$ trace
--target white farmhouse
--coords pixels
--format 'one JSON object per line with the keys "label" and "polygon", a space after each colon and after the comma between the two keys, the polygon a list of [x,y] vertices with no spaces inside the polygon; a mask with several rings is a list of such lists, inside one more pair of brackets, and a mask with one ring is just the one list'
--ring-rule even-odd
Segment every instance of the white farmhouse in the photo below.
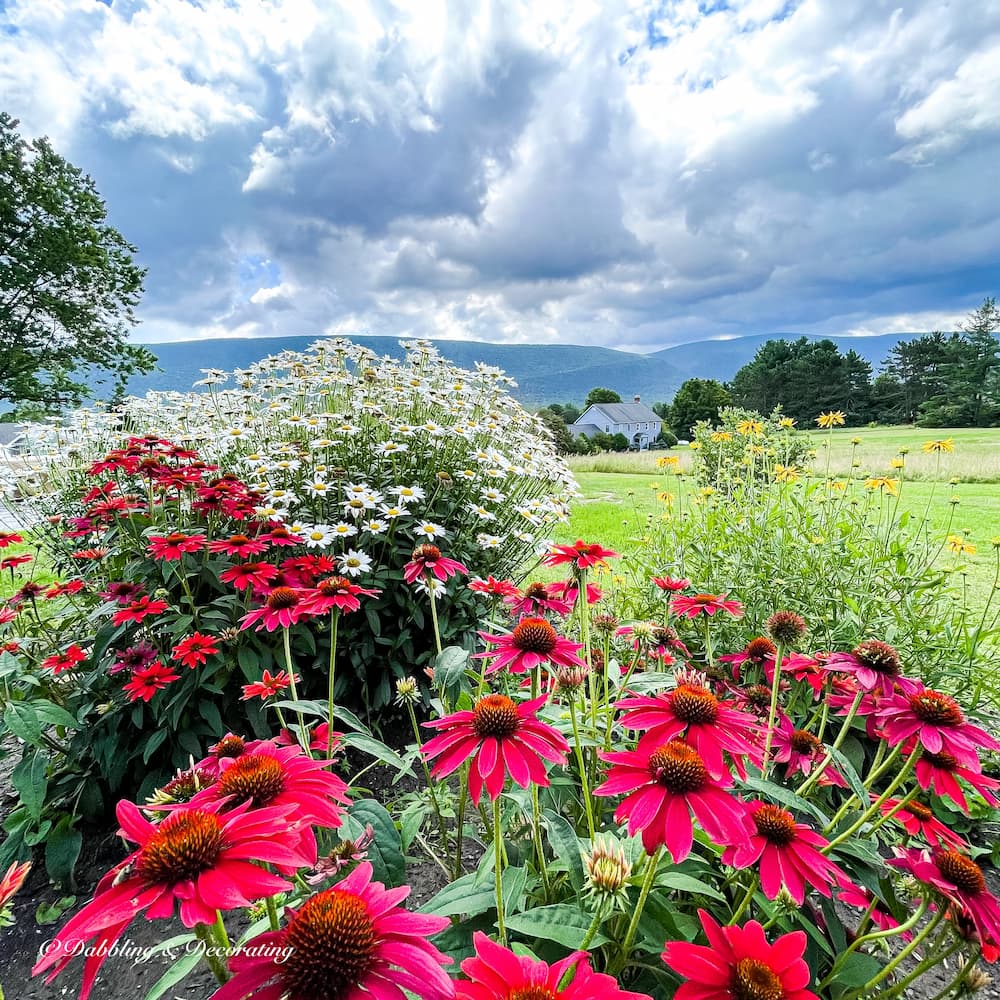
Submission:
{"label": "white farmhouse", "polygon": [[630,446],[641,450],[649,447],[650,443],[659,436],[662,426],[661,418],[642,402],[637,394],[631,403],[595,403],[588,407],[580,416],[577,422],[568,426],[573,436],[582,434],[590,439],[601,432],[613,435],[621,432],[629,441]]}

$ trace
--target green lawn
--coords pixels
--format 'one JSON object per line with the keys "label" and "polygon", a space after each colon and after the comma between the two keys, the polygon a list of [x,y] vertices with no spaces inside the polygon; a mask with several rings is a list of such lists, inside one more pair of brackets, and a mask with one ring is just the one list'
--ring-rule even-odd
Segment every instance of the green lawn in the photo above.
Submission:
{"label": "green lawn", "polygon": [[[952,487],[949,483],[904,482],[900,497],[900,511],[909,510],[914,517],[923,517],[926,510],[931,532],[944,540],[948,534],[964,534],[978,549],[976,556],[962,558],[967,567],[970,604],[983,604],[992,587],[996,563],[991,540],[1000,536],[1000,486],[995,484],[967,483]],[[650,513],[658,517],[663,509],[655,498],[654,482],[661,489],[676,493],[679,481],[672,475],[584,472],[575,472],[583,495],[573,508],[570,522],[560,527],[557,541],[571,541],[579,537],[617,548],[628,545]],[[692,489],[690,480],[681,480],[681,489]],[[955,557],[947,552],[940,558],[952,563]],[[951,504],[952,497],[959,497],[959,504]]]}

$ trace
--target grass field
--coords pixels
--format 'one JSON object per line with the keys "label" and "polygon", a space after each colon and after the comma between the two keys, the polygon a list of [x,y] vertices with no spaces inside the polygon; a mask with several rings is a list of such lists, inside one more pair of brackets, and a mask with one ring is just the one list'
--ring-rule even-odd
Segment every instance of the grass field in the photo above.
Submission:
{"label": "grass field", "polygon": [[[831,474],[841,476],[852,474],[863,477],[886,474],[892,461],[905,448],[906,478],[928,481],[957,478],[966,483],[1000,483],[1000,429],[933,429],[902,427],[880,427],[876,428],[837,428],[830,437],[828,431],[808,431],[812,446],[817,454],[813,464],[816,472],[822,474],[827,469],[827,446],[830,441],[829,467]],[[691,452],[684,447],[668,452],[625,453],[578,457],[571,460],[574,470],[581,473],[592,472],[656,474],[656,458],[668,453],[681,456],[683,468],[690,465]],[[921,448],[926,441],[951,439],[955,450],[951,453],[925,454]]]}

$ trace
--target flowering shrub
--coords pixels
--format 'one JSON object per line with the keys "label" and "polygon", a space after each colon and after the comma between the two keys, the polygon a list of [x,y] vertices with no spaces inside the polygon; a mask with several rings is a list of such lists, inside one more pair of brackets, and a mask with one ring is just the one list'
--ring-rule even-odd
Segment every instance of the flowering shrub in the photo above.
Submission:
{"label": "flowering shrub", "polygon": [[[118,821],[135,850],[102,879],[94,898],[70,919],[34,971],[51,977],[64,972],[79,949],[86,953],[80,999],[86,1000],[107,949],[138,915],[156,921],[177,912],[196,947],[186,965],[205,958],[219,982],[210,1000],[314,1000],[355,996],[397,997],[400,987],[421,998],[594,1000],[598,997],[853,1000],[870,995],[895,998],[946,957],[955,992],[975,982],[978,962],[1000,957],[1000,908],[975,850],[952,821],[972,808],[1000,808],[1000,782],[985,770],[1000,742],[949,696],[918,681],[893,646],[875,637],[849,650],[810,651],[810,623],[793,611],[774,612],[762,632],[725,651],[712,639],[745,619],[743,603],[733,594],[692,594],[687,580],[659,577],[664,603],[657,622],[614,620],[588,577],[616,553],[582,542],[554,548],[544,561],[571,571],[560,590],[573,598],[548,608],[537,584],[530,597],[506,580],[471,580],[469,589],[493,621],[477,659],[439,656],[434,677],[441,713],[416,735],[428,782],[423,807],[396,826],[371,802],[350,803],[350,790],[330,769],[325,723],[301,746],[288,735],[254,742],[229,734],[146,806],[119,802]],[[434,812],[438,825],[420,840],[453,880],[416,912],[403,910],[403,851]],[[476,871],[463,872],[463,849],[474,837],[488,844]],[[396,687],[410,710],[422,695],[405,678]],[[377,819],[363,835],[358,818]],[[677,630],[694,630],[689,646]]]}

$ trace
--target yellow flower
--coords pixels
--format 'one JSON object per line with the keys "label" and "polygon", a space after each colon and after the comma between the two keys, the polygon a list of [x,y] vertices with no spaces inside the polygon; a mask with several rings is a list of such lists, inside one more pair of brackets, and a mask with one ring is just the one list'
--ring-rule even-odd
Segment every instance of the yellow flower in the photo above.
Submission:
{"label": "yellow flower", "polygon": [[694,441],[689,444],[689,448],[692,450],[700,450],[702,446],[700,442]]}
{"label": "yellow flower", "polygon": [[945,452],[950,453],[954,451],[954,443],[952,438],[947,439],[940,439],[925,442],[922,446],[923,453],[936,453]]}
{"label": "yellow flower", "polygon": [[702,496],[707,497],[713,496],[716,492],[714,488],[710,486],[707,486],[702,488],[700,492]]}
{"label": "yellow flower", "polygon": [[858,446],[862,443],[862,439],[858,437],[851,438],[851,444],[854,446]]}
{"label": "yellow flower", "polygon": [[801,472],[795,465],[787,466],[776,464],[774,468],[774,477],[777,482],[782,483],[791,483],[796,481],[800,478]]}
{"label": "yellow flower", "polygon": [[665,491],[658,494],[657,499],[664,504],[668,506],[672,504],[675,498],[672,493]]}
{"label": "yellow flower", "polygon": [[966,541],[962,536],[956,535],[948,535],[946,542],[948,547],[954,554],[960,554],[975,555],[977,550],[976,546]]}
{"label": "yellow flower", "polygon": [[732,434],[727,431],[719,431],[711,433],[710,440],[714,443],[718,443],[727,442],[732,440]]}
{"label": "yellow flower", "polygon": [[757,435],[763,433],[764,427],[762,422],[754,419],[745,419],[738,422],[736,426],[736,432],[743,436]]}
{"label": "yellow flower", "polygon": [[885,477],[871,477],[865,481],[865,487],[871,490],[879,489],[884,491],[893,496],[897,495],[898,489],[898,480],[892,479]]}
{"label": "yellow flower", "polygon": [[823,413],[815,419],[820,428],[827,429],[845,424],[846,418],[844,413],[840,410]]}
{"label": "yellow flower", "polygon": [[902,457],[892,459],[890,465],[892,469],[903,469],[905,465],[905,461]]}
{"label": "yellow flower", "polygon": [[832,490],[841,491],[846,490],[847,482],[840,480],[830,480],[827,484],[827,488]]}
{"label": "yellow flower", "polygon": [[1000,536],[994,536],[991,540],[991,544],[993,548],[1000,548]]}
{"label": "yellow flower", "polygon": [[656,460],[656,464],[658,468],[665,468],[675,466],[679,463],[679,457],[671,455],[661,457]]}
{"label": "yellow flower", "polygon": [[788,417],[781,417],[778,422],[778,426],[783,429],[790,429],[794,428],[796,422],[795,419]]}
{"label": "yellow flower", "polygon": [[648,488],[654,491],[659,490],[660,486],[660,482],[650,482]]}

